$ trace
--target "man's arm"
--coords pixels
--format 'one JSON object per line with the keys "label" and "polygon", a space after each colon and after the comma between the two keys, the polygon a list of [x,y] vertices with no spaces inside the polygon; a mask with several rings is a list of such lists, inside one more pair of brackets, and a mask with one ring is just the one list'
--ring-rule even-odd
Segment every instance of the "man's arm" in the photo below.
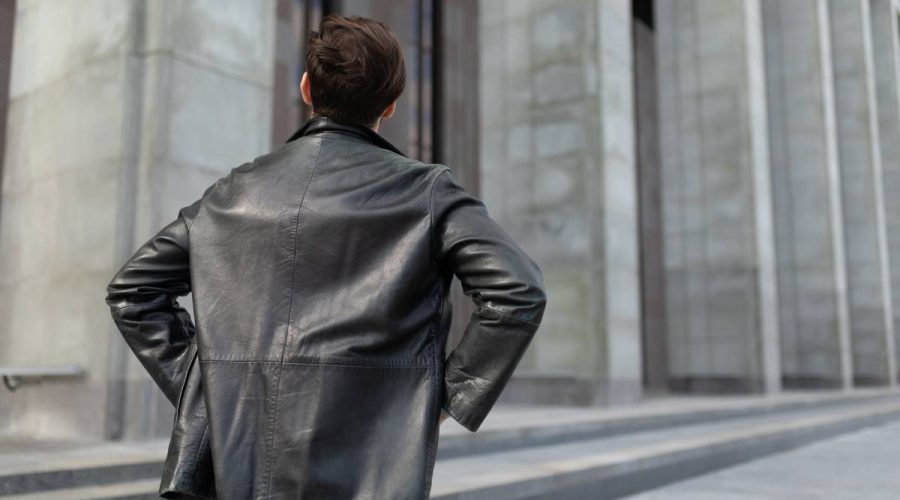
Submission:
{"label": "man's arm", "polygon": [[130,348],[172,404],[176,404],[185,370],[190,360],[186,359],[196,330],[189,313],[177,303],[177,297],[187,295],[191,290],[189,264],[188,224],[199,206],[199,201],[179,211],[178,217],[140,247],[115,275],[107,287],[106,301],[114,321]]}
{"label": "man's arm", "polygon": [[483,202],[466,191],[455,179],[450,171],[446,170],[438,175],[433,186],[431,203],[433,221],[435,256],[439,266],[452,270],[460,280],[464,293],[472,298],[476,306],[459,344],[450,354],[445,365],[443,410],[473,433],[477,430],[497,400],[535,334],[542,319],[546,302],[541,269],[490,216]]}

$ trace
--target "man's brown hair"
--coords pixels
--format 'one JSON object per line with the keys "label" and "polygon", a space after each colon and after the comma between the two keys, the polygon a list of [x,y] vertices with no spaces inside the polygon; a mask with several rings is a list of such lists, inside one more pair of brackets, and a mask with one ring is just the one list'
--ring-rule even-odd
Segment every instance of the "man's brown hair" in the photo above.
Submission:
{"label": "man's brown hair", "polygon": [[329,117],[339,121],[373,125],[388,105],[402,93],[405,85],[405,69],[402,48],[397,36],[384,23],[360,16],[344,17],[329,14],[322,21],[318,31],[310,31],[306,56],[306,69],[310,83],[313,109],[316,115]]}

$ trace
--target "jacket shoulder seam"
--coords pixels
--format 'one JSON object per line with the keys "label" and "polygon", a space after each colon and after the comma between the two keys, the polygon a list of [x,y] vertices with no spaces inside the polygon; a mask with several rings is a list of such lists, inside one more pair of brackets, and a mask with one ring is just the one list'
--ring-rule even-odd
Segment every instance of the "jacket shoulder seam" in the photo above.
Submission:
{"label": "jacket shoulder seam", "polygon": [[434,232],[435,228],[434,220],[433,205],[434,192],[438,179],[445,173],[450,171],[449,167],[443,166],[438,168],[438,173],[434,175],[429,191],[428,209],[429,215],[429,246],[432,259],[432,263],[436,266],[438,265],[438,261],[434,244],[435,242],[435,236]]}

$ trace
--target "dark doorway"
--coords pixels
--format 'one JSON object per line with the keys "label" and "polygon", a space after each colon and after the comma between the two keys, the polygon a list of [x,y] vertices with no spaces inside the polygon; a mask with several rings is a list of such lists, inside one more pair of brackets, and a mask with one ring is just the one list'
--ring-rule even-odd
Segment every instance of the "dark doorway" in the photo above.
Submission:
{"label": "dark doorway", "polygon": [[665,277],[663,243],[663,228],[657,106],[657,82],[653,0],[632,0],[633,20],[632,24],[635,95],[636,156],[637,164],[641,287],[643,382],[645,391],[652,394],[666,392],[668,375],[668,358],[665,325]]}

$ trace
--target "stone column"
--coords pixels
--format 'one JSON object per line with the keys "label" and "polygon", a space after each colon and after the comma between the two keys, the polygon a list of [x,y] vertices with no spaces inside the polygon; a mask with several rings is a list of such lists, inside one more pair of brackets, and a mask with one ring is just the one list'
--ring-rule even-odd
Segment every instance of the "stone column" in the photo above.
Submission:
{"label": "stone column", "polygon": [[855,383],[861,385],[883,384],[894,378],[895,368],[894,350],[893,323],[879,133],[868,0],[828,0],[834,79],[838,146],[842,187],[845,245],[849,293],[849,314]]}
{"label": "stone column", "polygon": [[[85,378],[24,386],[15,393],[0,393],[0,405],[10,410],[2,426],[16,433],[45,436],[135,438],[166,434],[170,430],[172,411],[114,329],[104,298],[106,284],[134,250],[230,169],[266,151],[270,144],[272,58],[275,3],[238,1],[150,2],[107,0],[80,2],[48,0],[18,3],[16,22],[0,232],[0,321],[0,363],[33,365],[76,364],[88,370]],[[179,301],[189,307],[190,296]]]}
{"label": "stone column", "polygon": [[660,139],[665,236],[667,309],[670,385],[675,390],[716,391],[777,391],[780,385],[779,334],[766,101],[760,4],[755,0],[687,0],[676,2],[656,1]]}
{"label": "stone column", "polygon": [[508,402],[523,401],[574,404],[613,403],[636,400],[641,394],[641,351],[634,132],[634,120],[630,2],[626,0],[555,0],[539,2],[481,0],[479,14],[480,69],[481,190],[490,212],[542,266],[550,299],[542,327],[502,399]]}
{"label": "stone column", "polygon": [[[900,27],[900,5],[894,0],[870,0],[871,30],[878,119],[880,153],[884,199],[890,274],[894,337],[895,363],[900,364],[900,342],[896,339],[900,333]],[[895,365],[895,380],[900,380],[899,368]]]}
{"label": "stone column", "polygon": [[765,39],[770,152],[775,223],[782,369],[784,385],[791,387],[851,387],[852,379],[847,303],[843,227],[837,154],[832,71],[830,60],[830,34],[825,0],[764,0],[762,4]]}

